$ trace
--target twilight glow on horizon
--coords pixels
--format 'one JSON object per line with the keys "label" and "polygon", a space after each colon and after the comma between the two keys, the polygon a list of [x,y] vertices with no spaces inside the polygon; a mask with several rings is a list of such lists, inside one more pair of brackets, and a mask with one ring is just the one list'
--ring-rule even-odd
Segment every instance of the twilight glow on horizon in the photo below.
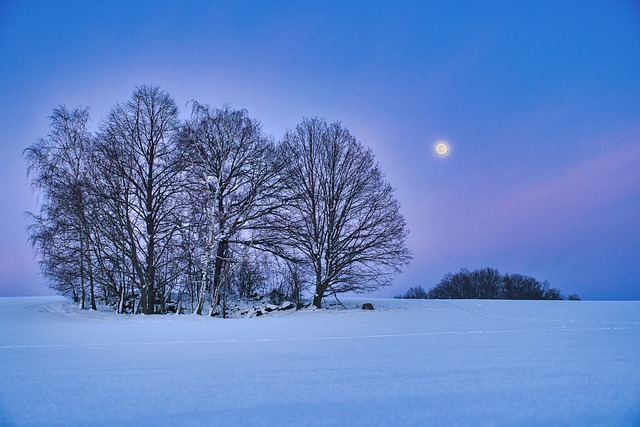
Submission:
{"label": "twilight glow on horizon", "polygon": [[398,198],[410,232],[408,245],[415,255],[412,264],[388,287],[373,295],[383,297],[398,295],[414,285],[429,289],[447,273],[493,266],[502,273],[520,273],[544,280],[567,295],[576,293],[584,299],[640,299],[640,46],[640,6],[634,0],[567,2],[547,1],[489,2],[455,1],[438,4],[414,1],[386,2],[274,2],[268,1],[108,2],[8,0],[0,3],[0,264],[0,296],[50,294],[27,242],[25,211],[36,211],[37,197],[29,188],[22,151],[49,132],[48,116],[58,105],[90,107],[92,130],[96,130],[113,105],[127,101],[136,85],[153,84],[172,95],[185,117],[189,101],[246,109],[276,140],[306,117],[317,116],[340,122],[374,154]]}

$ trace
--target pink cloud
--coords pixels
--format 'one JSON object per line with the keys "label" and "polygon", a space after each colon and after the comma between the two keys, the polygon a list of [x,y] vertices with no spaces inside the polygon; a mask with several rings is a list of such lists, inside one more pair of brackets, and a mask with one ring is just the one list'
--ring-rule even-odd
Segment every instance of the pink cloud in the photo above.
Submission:
{"label": "pink cloud", "polygon": [[640,186],[640,141],[637,136],[632,141],[614,148],[610,142],[603,142],[602,146],[610,150],[601,155],[574,165],[562,173],[556,173],[547,181],[539,185],[527,188],[518,188],[499,196],[488,202],[471,222],[479,238],[488,232],[502,234],[503,239],[510,240],[518,238],[534,241],[545,241],[551,236],[556,236],[579,231],[587,224],[591,227],[594,222],[602,222],[601,212],[608,206],[624,200],[638,193]]}

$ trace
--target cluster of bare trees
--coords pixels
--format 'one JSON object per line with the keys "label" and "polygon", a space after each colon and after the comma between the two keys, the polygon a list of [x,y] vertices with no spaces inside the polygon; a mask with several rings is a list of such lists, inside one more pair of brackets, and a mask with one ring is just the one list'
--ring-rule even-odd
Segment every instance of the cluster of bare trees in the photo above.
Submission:
{"label": "cluster of bare trees", "polygon": [[245,110],[219,109],[193,102],[190,119],[181,120],[174,99],[157,87],[138,86],[128,102],[114,106],[94,134],[88,128],[88,109],[59,107],[52,112],[50,134],[25,150],[29,174],[40,197],[40,211],[30,215],[30,240],[39,255],[41,270],[53,289],[94,310],[98,300],[115,306],[118,312],[164,313],[185,307],[201,315],[208,303],[213,314],[220,303],[232,296],[243,298],[272,291],[296,302],[309,289],[318,308],[325,296],[348,291],[364,292],[389,284],[393,275],[412,258],[405,244],[407,232],[398,204],[373,157],[340,123],[329,124],[320,118],[306,119],[277,142],[263,133],[260,123],[249,117]]}
{"label": "cluster of bare trees", "polygon": [[[500,274],[495,268],[485,268],[472,271],[463,268],[455,274],[447,273],[438,284],[427,292],[420,286],[410,288],[406,293],[397,298],[418,299],[498,299],[521,300],[562,300],[563,296],[559,290],[551,287],[547,281],[540,282],[534,278],[519,274]],[[580,300],[576,294],[568,296],[569,300]]]}

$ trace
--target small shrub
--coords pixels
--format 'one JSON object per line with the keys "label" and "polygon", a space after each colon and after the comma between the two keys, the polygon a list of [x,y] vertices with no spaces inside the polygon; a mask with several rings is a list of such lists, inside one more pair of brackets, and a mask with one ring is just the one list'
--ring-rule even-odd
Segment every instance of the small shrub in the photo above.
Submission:
{"label": "small shrub", "polygon": [[419,285],[418,286],[414,288],[415,287],[408,288],[410,289],[404,293],[406,294],[396,296],[395,298],[400,299],[427,299],[428,295],[426,291]]}

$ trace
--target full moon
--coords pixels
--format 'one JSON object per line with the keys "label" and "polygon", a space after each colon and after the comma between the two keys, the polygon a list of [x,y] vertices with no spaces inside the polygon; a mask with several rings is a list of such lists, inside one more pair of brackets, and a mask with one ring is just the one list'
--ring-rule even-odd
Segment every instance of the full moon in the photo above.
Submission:
{"label": "full moon", "polygon": [[443,157],[447,155],[449,151],[449,147],[447,142],[445,141],[438,141],[435,145],[435,151],[438,156]]}

